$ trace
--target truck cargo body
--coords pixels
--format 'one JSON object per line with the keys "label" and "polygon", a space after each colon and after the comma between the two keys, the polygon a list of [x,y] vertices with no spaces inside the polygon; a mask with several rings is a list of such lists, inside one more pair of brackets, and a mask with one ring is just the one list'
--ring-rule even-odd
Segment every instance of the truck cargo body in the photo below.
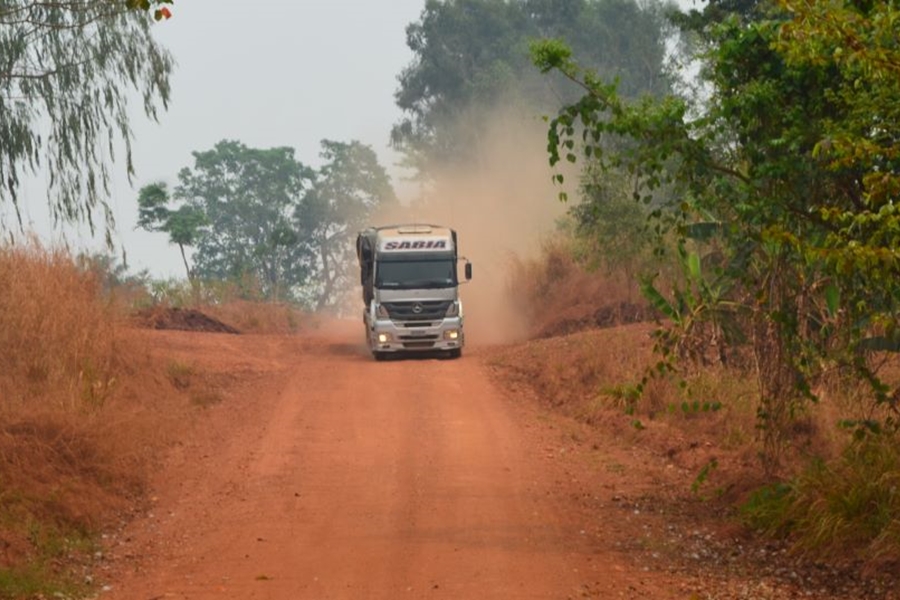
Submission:
{"label": "truck cargo body", "polygon": [[[363,316],[369,349],[378,360],[397,353],[440,351],[455,357],[460,356],[464,345],[463,312],[459,293],[457,236],[454,230],[442,226],[417,224],[367,228],[357,236],[357,248],[364,305]],[[471,265],[466,263],[466,278],[471,278]]]}

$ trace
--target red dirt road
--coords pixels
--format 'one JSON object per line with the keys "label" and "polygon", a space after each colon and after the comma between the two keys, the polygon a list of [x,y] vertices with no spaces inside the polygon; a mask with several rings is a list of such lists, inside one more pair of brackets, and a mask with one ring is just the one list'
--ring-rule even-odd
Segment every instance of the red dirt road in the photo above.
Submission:
{"label": "red dirt road", "polygon": [[[243,336],[149,331],[159,353],[212,371],[233,371],[241,382],[224,401],[204,410],[191,441],[176,449],[158,478],[153,509],[110,538],[104,600],[193,599],[351,599],[450,598],[454,599],[624,597],[616,585],[629,589],[614,561],[594,548],[582,528],[582,515],[560,482],[566,477],[546,456],[540,420],[493,385],[480,359],[470,354],[459,360],[422,359],[374,362],[361,345],[362,334],[356,322],[314,337]],[[611,586],[595,597],[599,581]]]}

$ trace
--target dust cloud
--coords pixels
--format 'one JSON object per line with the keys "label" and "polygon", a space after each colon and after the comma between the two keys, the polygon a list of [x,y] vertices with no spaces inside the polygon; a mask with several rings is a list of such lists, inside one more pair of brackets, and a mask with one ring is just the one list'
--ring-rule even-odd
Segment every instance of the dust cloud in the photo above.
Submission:
{"label": "dust cloud", "polygon": [[453,227],[458,233],[460,255],[473,263],[473,280],[461,286],[466,323],[466,343],[470,345],[506,343],[524,339],[528,332],[528,323],[514,303],[511,276],[515,258],[524,259],[536,257],[540,252],[542,242],[556,229],[558,219],[566,213],[568,206],[559,200],[560,186],[553,183],[546,148],[546,125],[541,119],[502,115],[490,119],[492,125],[482,134],[475,165],[456,169],[445,169],[435,175],[434,183],[394,214],[380,216],[381,224],[392,222],[431,223]]}

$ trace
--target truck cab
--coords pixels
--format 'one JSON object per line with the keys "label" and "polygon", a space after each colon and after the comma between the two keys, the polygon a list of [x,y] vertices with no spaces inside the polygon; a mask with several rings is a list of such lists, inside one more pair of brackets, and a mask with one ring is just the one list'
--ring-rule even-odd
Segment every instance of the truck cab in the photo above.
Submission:
{"label": "truck cab", "polygon": [[[463,307],[459,294],[457,233],[452,229],[436,225],[409,224],[367,228],[357,236],[357,248],[364,305],[363,316],[368,346],[376,360],[403,353],[436,351],[445,353],[454,358],[461,356],[465,340]],[[471,280],[472,264],[465,260],[464,279]]]}

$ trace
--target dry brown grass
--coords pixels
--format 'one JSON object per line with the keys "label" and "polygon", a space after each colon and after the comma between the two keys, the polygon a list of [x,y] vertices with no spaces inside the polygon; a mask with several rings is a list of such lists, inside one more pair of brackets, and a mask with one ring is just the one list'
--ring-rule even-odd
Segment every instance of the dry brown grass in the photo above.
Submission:
{"label": "dry brown grass", "polygon": [[[194,413],[220,401],[231,376],[206,372],[204,367],[173,360],[170,350],[157,348],[148,332],[134,329],[120,295],[104,288],[104,272],[86,267],[63,250],[45,248],[35,243],[0,248],[0,516],[0,547],[22,547],[11,540],[27,537],[25,530],[36,526],[89,531],[109,520],[138,493],[161,449],[179,435]],[[289,306],[243,302],[205,307],[204,312],[247,333],[292,333],[300,327],[315,328],[315,320]],[[0,568],[7,561],[0,552]]]}
{"label": "dry brown grass", "polygon": [[[704,365],[678,364],[678,372],[661,374],[656,368],[662,356],[654,353],[654,333],[659,327],[637,289],[633,274],[606,270],[587,270],[576,258],[577,244],[561,235],[546,242],[539,257],[515,262],[509,282],[509,299],[534,322],[532,338],[544,338],[502,351],[498,360],[514,375],[529,383],[545,401],[590,424],[610,417],[608,411],[629,411],[638,427],[663,420],[687,427],[686,434],[738,453],[743,457],[755,454],[759,433],[757,415],[758,391],[752,371],[726,368],[717,364]],[[835,427],[840,414],[849,415],[847,390],[830,386],[824,393],[829,400],[807,414],[797,414],[789,459],[797,465],[810,455],[835,457],[847,439]]]}
{"label": "dry brown grass", "polygon": [[68,255],[61,251],[45,250],[37,244],[26,246],[0,249],[0,392],[4,400],[2,410],[14,409],[28,404],[54,405],[58,408],[79,409],[103,403],[112,383],[111,365],[114,354],[114,317],[108,304],[98,300],[99,283],[92,274],[79,270]]}
{"label": "dry brown grass", "polygon": [[545,239],[539,257],[526,259],[516,258],[512,260],[507,285],[508,297],[518,310],[527,315],[533,337],[548,337],[600,326],[609,326],[646,320],[650,314],[632,277],[624,273],[588,269],[574,258],[573,242],[561,236]]}
{"label": "dry brown grass", "polygon": [[280,303],[251,302],[237,300],[222,304],[205,306],[200,309],[204,312],[244,333],[277,334],[290,334],[295,333],[302,327],[315,327],[316,318],[292,305]]}
{"label": "dry brown grass", "polygon": [[155,452],[185,420],[168,381],[154,377],[150,358],[120,325],[122,321],[96,273],[81,268],[66,252],[33,244],[0,248],[0,475],[0,549],[0,571],[61,559],[55,553],[74,554],[62,541],[87,535],[115,519],[120,511],[131,505],[141,489]]}
{"label": "dry brown grass", "polygon": [[753,443],[755,420],[752,383],[739,380],[721,370],[711,370],[686,382],[676,376],[658,376],[647,379],[640,394],[636,388],[648,374],[657,359],[653,352],[653,324],[640,323],[610,328],[599,328],[498,349],[492,357],[492,363],[506,372],[507,376],[534,390],[541,401],[552,408],[591,425],[601,423],[616,416],[623,417],[641,430],[652,427],[654,423],[666,422],[682,429],[686,435],[709,441],[715,439],[716,444],[742,450]]}

